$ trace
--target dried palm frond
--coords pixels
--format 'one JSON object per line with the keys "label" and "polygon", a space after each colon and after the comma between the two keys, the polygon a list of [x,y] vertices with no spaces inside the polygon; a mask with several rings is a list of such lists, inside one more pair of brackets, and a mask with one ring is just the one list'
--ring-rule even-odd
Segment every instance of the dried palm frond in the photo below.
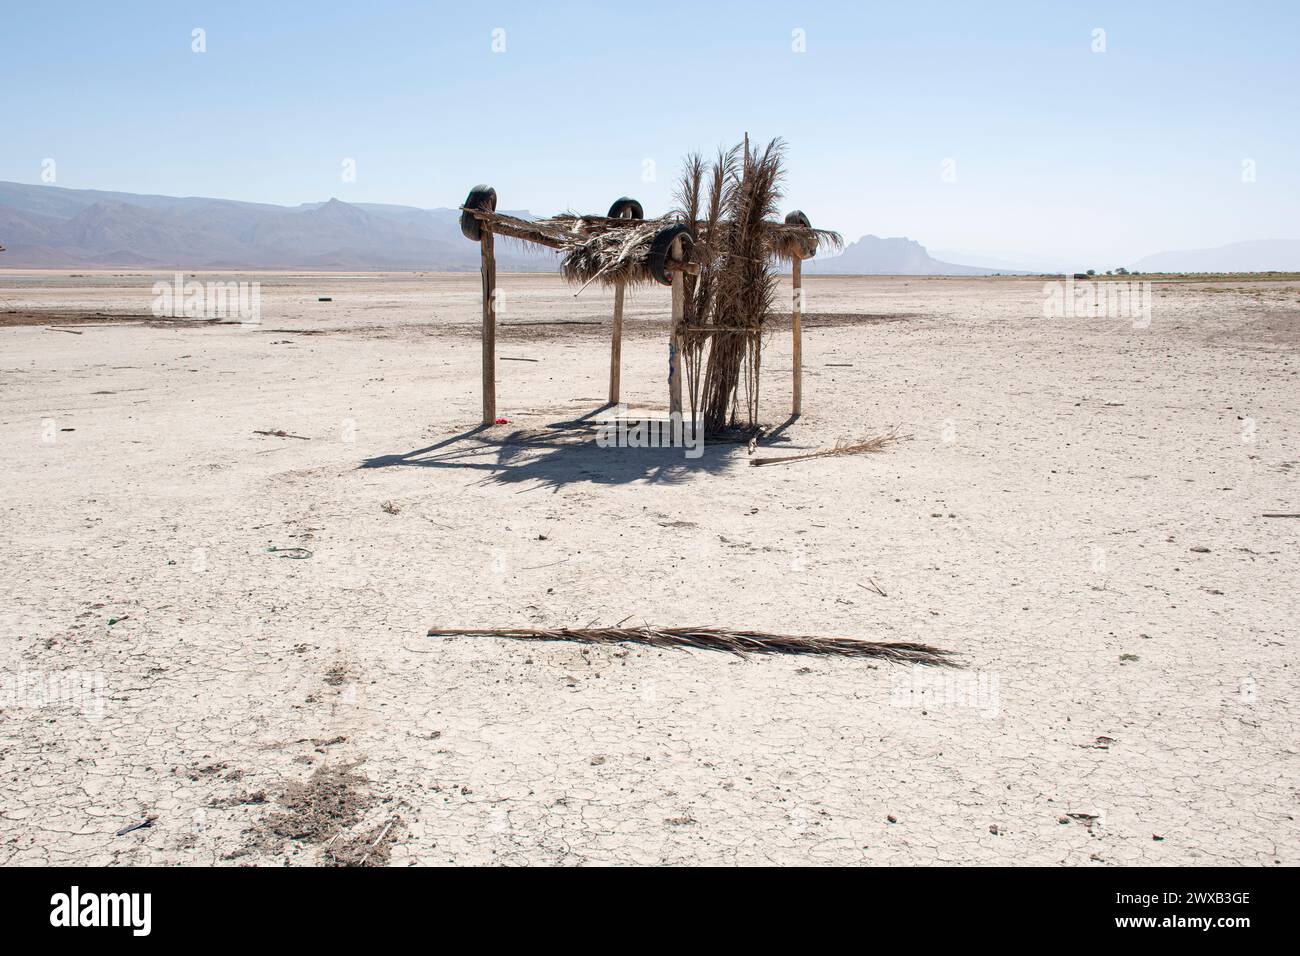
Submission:
{"label": "dried palm frond", "polygon": [[798,259],[802,260],[823,252],[838,252],[843,250],[843,240],[841,235],[834,231],[807,227],[785,223],[769,223],[767,228],[770,255],[783,262],[788,262]]}
{"label": "dried palm frond", "polygon": [[567,280],[585,285],[598,279],[607,284],[621,283],[641,283],[654,281],[646,262],[655,233],[677,220],[673,217],[641,220],[561,213],[547,218],[528,220],[488,210],[462,208],[494,232],[509,239],[541,245],[558,251],[562,256],[561,271]]}
{"label": "dried palm frond", "polygon": [[522,640],[587,642],[592,643],[637,643],[663,647],[690,648],[727,651],[742,656],[749,654],[810,654],[865,658],[880,658],[902,663],[957,667],[962,665],[951,659],[953,652],[924,644],[909,642],[867,642],[849,638],[781,635],[749,630],[735,630],[712,627],[656,627],[648,625],[634,628],[494,628],[486,629],[430,628],[428,636],[491,636]]}
{"label": "dried palm frond", "polygon": [[674,190],[673,197],[687,222],[696,222],[700,217],[700,206],[703,196],[703,188],[706,165],[700,153],[691,153],[685,157],[682,173],[677,186]]}
{"label": "dried palm frond", "polygon": [[656,234],[674,220],[665,217],[651,220],[610,220],[597,232],[573,232],[563,240],[561,272],[566,279],[584,286],[598,279],[604,284],[652,282],[648,261],[651,244]]}
{"label": "dried palm frond", "polygon": [[[693,224],[692,238],[702,235],[698,222],[704,195],[707,167],[701,154],[693,153],[686,156],[680,180],[673,194],[684,220]],[[703,340],[683,333],[679,341],[692,422],[696,420],[698,387]],[[697,300],[701,287],[700,276],[683,276],[684,288],[684,320],[678,334],[695,325],[699,307]],[[707,261],[710,257],[708,250],[702,247],[692,251],[696,261]]]}
{"label": "dried palm frond", "polygon": [[720,156],[715,166],[715,182],[721,182],[716,217],[697,229],[710,258],[701,264],[701,284],[707,286],[707,297],[698,303],[694,326],[743,330],[714,332],[710,338],[709,356],[701,384],[700,401],[706,432],[715,432],[737,425],[741,383],[743,378],[747,427],[756,425],[763,318],[775,306],[777,278],[769,263],[772,252],[769,236],[781,194],[783,143],[775,138],[763,150],[749,148],[748,142]]}
{"label": "dried palm frond", "polygon": [[770,458],[750,458],[750,464],[756,466],[791,462],[821,458],[878,452],[900,438],[894,430],[885,434],[851,443],[842,441],[833,448],[820,450],[808,453]]}

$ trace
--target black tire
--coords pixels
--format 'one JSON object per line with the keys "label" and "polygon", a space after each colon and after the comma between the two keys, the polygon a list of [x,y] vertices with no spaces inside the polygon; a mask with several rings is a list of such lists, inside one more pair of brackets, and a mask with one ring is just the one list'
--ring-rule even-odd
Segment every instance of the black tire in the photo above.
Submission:
{"label": "black tire", "polygon": [[607,218],[621,218],[635,220],[644,220],[644,211],[642,205],[636,200],[629,197],[621,197],[612,204],[608,211]]}
{"label": "black tire", "polygon": [[693,244],[693,237],[685,224],[675,224],[660,230],[653,239],[647,262],[651,274],[655,281],[663,285],[672,285],[672,280],[665,268],[669,251],[676,240],[681,239],[684,255]]}
{"label": "black tire", "polygon": [[[787,214],[785,218],[786,224],[811,229],[811,223],[808,217],[800,210],[794,210]],[[815,236],[810,236],[802,242],[802,258],[807,259],[815,255],[818,249],[818,242]]]}
{"label": "black tire", "polygon": [[[481,184],[474,187],[470,192],[464,204],[466,208],[495,211],[497,204],[497,194],[492,187]],[[468,239],[479,242],[481,238],[480,221],[468,212],[462,212],[460,223],[462,232]]]}

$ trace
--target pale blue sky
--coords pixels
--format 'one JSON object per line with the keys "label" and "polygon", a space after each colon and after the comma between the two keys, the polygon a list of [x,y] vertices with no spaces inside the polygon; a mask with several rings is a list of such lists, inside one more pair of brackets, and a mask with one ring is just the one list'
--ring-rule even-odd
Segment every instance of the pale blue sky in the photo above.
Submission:
{"label": "pale blue sky", "polygon": [[[1300,235],[1300,3],[764,3],[449,3],[6,3],[0,31],[0,179],[37,183],[46,157],[56,159],[58,185],[288,203],[326,199],[453,206],[480,180],[494,185],[507,209],[600,211],[617,195],[636,195],[653,214],[666,208],[680,157],[689,150],[781,135],[790,142],[787,208],[802,207],[815,223],[857,235],[908,235],[935,249],[1066,257],[1103,268],[1158,250]],[[191,30],[205,29],[207,53],[191,53]],[[356,182],[342,182],[341,163],[356,159]],[[1105,29],[1106,53],[1092,53],[1095,28]],[[492,52],[493,29],[505,29],[505,53]],[[806,53],[792,51],[793,30],[806,31]],[[1257,181],[1242,182],[1242,160],[1254,160]],[[657,181],[642,181],[646,159],[656,162]],[[944,160],[955,160],[956,182],[943,181]]]}

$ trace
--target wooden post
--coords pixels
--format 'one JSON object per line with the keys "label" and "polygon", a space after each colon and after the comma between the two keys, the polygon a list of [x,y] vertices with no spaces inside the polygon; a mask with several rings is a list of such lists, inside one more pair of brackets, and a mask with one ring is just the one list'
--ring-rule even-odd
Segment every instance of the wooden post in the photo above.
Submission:
{"label": "wooden post", "polygon": [[496,312],[496,270],[493,233],[488,223],[480,221],[481,264],[483,301],[482,350],[482,420],[485,425],[493,425],[496,419],[495,358]]}
{"label": "wooden post", "polygon": [[681,327],[684,320],[685,306],[685,274],[681,272],[672,272],[672,317],[669,359],[670,412],[681,413],[683,408],[681,354]]}
{"label": "wooden post", "polygon": [[613,324],[611,347],[611,357],[608,401],[610,405],[618,405],[620,397],[621,358],[621,342],[625,286],[624,282],[617,282],[615,289]]}
{"label": "wooden post", "polygon": [[801,415],[801,372],[802,358],[801,335],[801,260],[797,257],[793,259],[792,272],[793,299],[792,304],[793,352],[793,395],[792,416]]}

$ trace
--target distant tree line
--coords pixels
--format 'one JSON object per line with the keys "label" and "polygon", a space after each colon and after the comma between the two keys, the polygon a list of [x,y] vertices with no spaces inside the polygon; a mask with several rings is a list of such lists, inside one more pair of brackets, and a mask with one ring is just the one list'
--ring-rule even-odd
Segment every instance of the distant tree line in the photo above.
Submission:
{"label": "distant tree line", "polygon": [[[1138,271],[1131,271],[1123,267],[1118,267],[1114,269],[1105,271],[1105,275],[1110,276],[1118,276],[1141,275],[1142,273]],[[1098,272],[1094,269],[1088,269],[1085,274],[1090,277],[1096,276]]]}

